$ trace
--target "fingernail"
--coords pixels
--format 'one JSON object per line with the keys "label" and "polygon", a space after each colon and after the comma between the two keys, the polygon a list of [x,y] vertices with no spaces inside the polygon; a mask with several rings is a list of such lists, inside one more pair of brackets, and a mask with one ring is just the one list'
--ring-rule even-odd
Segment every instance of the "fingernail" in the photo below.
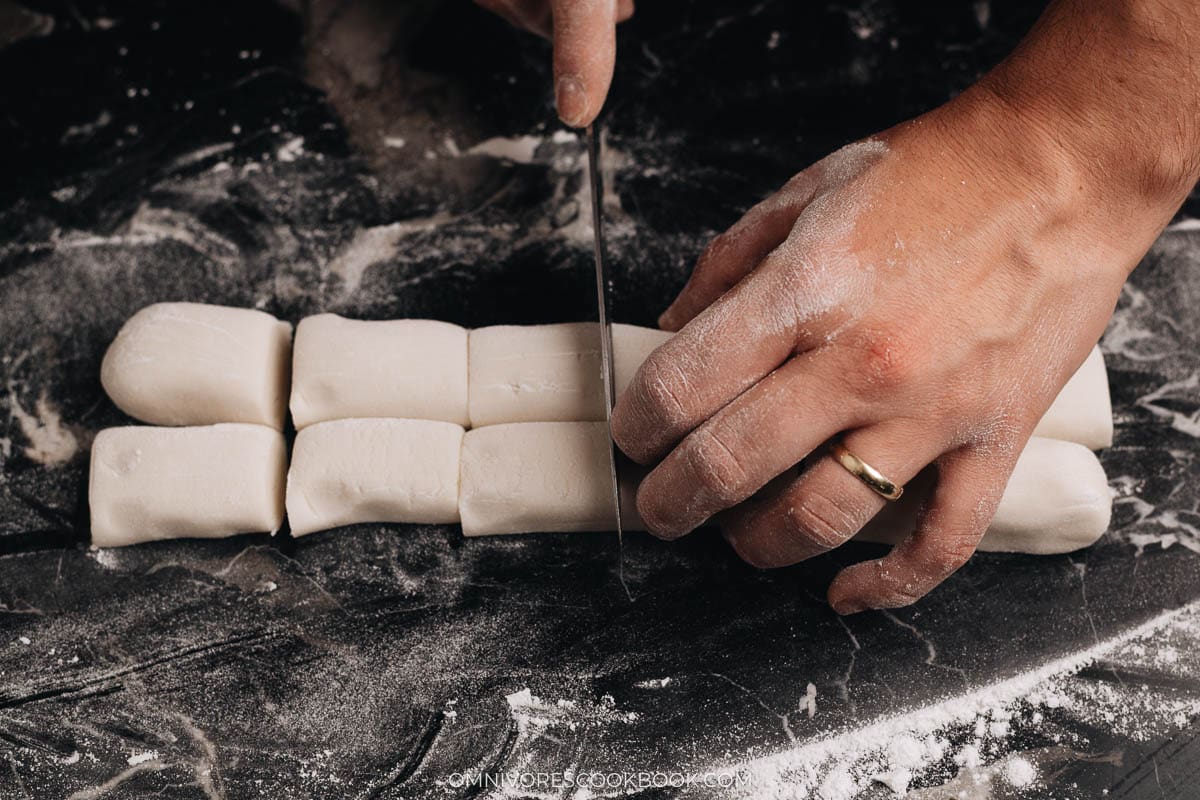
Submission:
{"label": "fingernail", "polygon": [[675,317],[674,308],[674,304],[658,317],[657,323],[660,329],[673,332],[677,330],[674,324]]}
{"label": "fingernail", "polygon": [[841,616],[846,616],[856,614],[861,612],[867,610],[867,607],[859,601],[855,600],[845,600],[833,605],[834,612]]}
{"label": "fingernail", "polygon": [[559,78],[556,84],[556,104],[559,117],[566,124],[572,127],[580,127],[588,112],[588,102],[583,85],[579,78],[573,75],[569,75]]}

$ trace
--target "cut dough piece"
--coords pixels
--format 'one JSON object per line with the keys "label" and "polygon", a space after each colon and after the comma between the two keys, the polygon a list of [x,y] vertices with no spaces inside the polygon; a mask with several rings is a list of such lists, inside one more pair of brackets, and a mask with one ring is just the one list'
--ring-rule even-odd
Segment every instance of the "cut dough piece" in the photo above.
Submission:
{"label": "cut dough piece", "polygon": [[[982,551],[1017,552],[1036,554],[1067,553],[1092,544],[1107,530],[1112,511],[1112,497],[1103,468],[1095,454],[1082,444],[1034,436],[1021,454],[994,517],[978,549]],[[854,538],[858,540],[896,544],[913,531],[920,504],[931,488],[927,483],[922,486],[913,486],[898,503],[890,504]]]}
{"label": "cut dough piece", "polygon": [[504,423],[562,421],[597,421],[605,419],[602,389],[599,323],[566,323],[534,326],[495,326],[470,331],[469,384],[471,425],[476,428]]}
{"label": "cut dough piece", "polygon": [[1113,440],[1113,421],[1108,380],[1104,359],[1100,348],[1096,346],[1059,394],[1035,429],[1033,435],[1076,442],[1094,450],[1110,447]]}
{"label": "cut dough piece", "polygon": [[[473,330],[470,335],[470,416],[473,427],[515,422],[560,421],[600,421],[605,419],[598,323],[584,322],[529,326],[498,326]],[[613,359],[615,396],[619,397],[649,353],[672,336],[669,332],[623,324],[613,324]]]}
{"label": "cut dough piece", "polygon": [[438,420],[468,425],[468,333],[464,328],[446,322],[412,319],[377,321],[350,320],[330,313],[304,318],[298,326],[295,343],[290,408],[297,431],[320,421],[353,418],[404,418]]}
{"label": "cut dough piece", "polygon": [[605,422],[536,422],[495,425],[471,430],[464,436],[459,507],[465,536],[536,532],[607,531],[615,528],[615,514],[610,477],[609,455],[611,446]]}
{"label": "cut dough piece", "polygon": [[97,547],[114,547],[170,538],[216,538],[251,532],[275,532],[283,522],[286,445],[282,433],[264,426],[235,423],[198,427],[167,428],[134,426],[105,429],[96,436],[92,446],[89,490],[92,542]]}
{"label": "cut dough piece", "polygon": [[457,424],[429,420],[362,418],[317,423],[304,429],[296,437],[287,484],[287,513],[293,536],[300,536],[326,529],[364,522],[449,523],[458,522],[459,466],[464,429]]}
{"label": "cut dough piece", "polygon": [[192,303],[159,303],[143,308],[127,320],[106,352],[101,368],[101,383],[116,405],[132,417],[158,425],[202,425],[224,422],[240,422],[266,425],[281,431],[285,421],[291,335],[291,325],[258,310]]}

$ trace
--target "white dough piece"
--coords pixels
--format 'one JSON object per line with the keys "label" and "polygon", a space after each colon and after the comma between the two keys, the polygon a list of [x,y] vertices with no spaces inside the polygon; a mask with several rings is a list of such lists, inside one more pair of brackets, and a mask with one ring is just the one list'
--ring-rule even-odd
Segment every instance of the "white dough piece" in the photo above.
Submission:
{"label": "white dough piece", "polygon": [[474,428],[512,422],[597,421],[605,419],[602,388],[599,323],[586,322],[528,326],[495,326],[471,330],[469,340],[469,384],[471,424]]}
{"label": "white dough piece", "polygon": [[605,422],[531,422],[488,426],[468,431],[463,441],[459,507],[465,536],[560,531],[608,531],[616,526],[608,457],[611,447]]}
{"label": "white dough piece", "polygon": [[113,547],[171,538],[216,538],[251,532],[274,532],[281,526],[284,512],[284,479],[286,468],[286,446],[282,433],[264,426],[234,423],[208,426],[171,428],[142,426],[109,428],[96,435],[92,446],[89,489],[92,541],[96,547]]}
{"label": "white dough piece", "polygon": [[[598,322],[583,322],[528,326],[497,326],[473,330],[470,335],[470,414],[472,427],[515,422],[562,421],[600,421],[605,419]],[[623,324],[613,324],[614,395],[619,397],[647,356],[674,334],[655,329]]]}
{"label": "white dough piece", "polygon": [[1105,363],[1100,348],[1096,346],[1059,394],[1035,429],[1033,435],[1076,442],[1094,450],[1110,447],[1113,440],[1113,422],[1109,387]]}
{"label": "white dough piece", "polygon": [[[986,551],[1050,554],[1070,552],[1092,544],[1107,530],[1112,511],[1112,497],[1103,468],[1095,454],[1082,444],[1034,436],[1021,454],[993,519],[978,549]],[[905,495],[900,502],[888,506],[854,538],[858,540],[895,544],[914,530],[919,504],[930,487],[926,486]]]}
{"label": "white dough piece", "polygon": [[391,522],[445,524],[458,522],[459,470],[464,429],[457,424],[430,420],[363,418],[316,423],[297,433],[287,483],[287,512],[292,534],[298,536],[346,525],[370,522]]}
{"label": "white dough piece", "polygon": [[383,417],[440,420],[464,426],[468,424],[468,333],[464,328],[447,322],[411,319],[379,321],[350,320],[330,313],[304,318],[298,326],[295,343],[290,408],[297,431],[317,422],[338,419]]}
{"label": "white dough piece", "polygon": [[292,326],[264,312],[251,309],[192,303],[157,303],[141,309],[126,321],[105,354],[101,368],[101,383],[116,405],[129,415],[152,424],[177,426],[232,422],[262,424],[281,430],[285,420]]}

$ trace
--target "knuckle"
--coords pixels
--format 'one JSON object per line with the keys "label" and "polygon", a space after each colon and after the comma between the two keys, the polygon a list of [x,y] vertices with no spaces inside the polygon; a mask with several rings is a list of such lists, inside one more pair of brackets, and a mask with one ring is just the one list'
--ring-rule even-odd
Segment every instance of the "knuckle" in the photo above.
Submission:
{"label": "knuckle", "polygon": [[805,492],[798,500],[787,508],[785,517],[788,528],[791,533],[808,541],[823,551],[831,550],[841,545],[856,532],[861,525],[857,523],[857,515],[846,509],[842,503],[831,498],[822,492]]}
{"label": "knuckle", "polygon": [[712,499],[724,503],[731,503],[743,499],[741,488],[745,485],[746,472],[739,458],[718,432],[709,427],[703,427],[689,436],[684,446],[684,455],[701,490]]}
{"label": "knuckle", "polygon": [[613,417],[613,436],[619,447],[634,460],[640,463],[647,463],[661,455],[664,448],[687,430],[686,422],[687,414],[683,401],[688,392],[688,380],[679,368],[652,355],[639,370],[633,382],[623,394]]}
{"label": "knuckle", "polygon": [[697,261],[695,271],[695,279],[715,287],[724,293],[735,284],[733,266],[730,262],[730,256],[734,251],[740,228],[735,227],[715,237],[706,247]]}
{"label": "knuckle", "polygon": [[868,333],[859,338],[856,354],[859,363],[854,371],[860,391],[876,396],[881,392],[891,391],[910,386],[920,375],[923,364],[920,348],[904,338],[893,334]]}
{"label": "knuckle", "polygon": [[641,369],[641,389],[643,412],[648,419],[671,425],[684,417],[686,412],[683,400],[688,391],[688,380],[680,369],[669,362],[651,355]]}

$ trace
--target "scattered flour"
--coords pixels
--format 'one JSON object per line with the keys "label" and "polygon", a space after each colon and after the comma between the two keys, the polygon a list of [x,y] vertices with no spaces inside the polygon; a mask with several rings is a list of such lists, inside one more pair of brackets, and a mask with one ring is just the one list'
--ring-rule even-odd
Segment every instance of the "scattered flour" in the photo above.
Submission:
{"label": "scattered flour", "polygon": [[276,151],[276,159],[281,162],[292,162],[297,160],[305,152],[304,147],[304,137],[294,137],[287,142]]}
{"label": "scattered flour", "polygon": [[472,147],[466,153],[470,155],[483,155],[516,163],[525,164],[533,163],[536,150],[546,141],[542,137],[531,135],[516,137],[494,137],[481,142]]}
{"label": "scattered flour", "polygon": [[407,220],[377,227],[365,228],[357,232],[351,241],[333,259],[327,267],[327,271],[342,278],[343,294],[348,295],[356,291],[366,270],[372,265],[389,260],[396,255],[399,244],[405,237],[430,230],[448,222],[451,218],[448,214],[439,213],[429,217]]}
{"label": "scattered flour", "polygon": [[12,418],[16,420],[29,443],[24,450],[25,455],[31,459],[46,466],[56,466],[70,461],[78,451],[79,445],[76,436],[63,425],[61,417],[57,410],[52,407],[46,395],[41,395],[35,405],[35,414],[28,413],[21,405],[15,393],[10,389],[9,399]]}
{"label": "scattered flour", "polygon": [[153,750],[135,753],[126,760],[130,766],[136,766],[143,763],[159,759],[162,756],[156,751]]}
{"label": "scattered flour", "polygon": [[1004,770],[1004,777],[1010,785],[1020,788],[1028,786],[1036,780],[1037,774],[1036,768],[1025,758],[1017,757],[1010,759]]}
{"label": "scattered flour", "polygon": [[[1142,667],[1169,669],[1190,681],[1200,676],[1200,600],[1172,611],[1166,612],[1129,631],[1019,675],[925,706],[879,719],[856,729],[838,731],[781,752],[720,767],[713,771],[750,776],[746,797],[759,799],[793,797],[848,800],[874,783],[888,787],[902,797],[914,780],[960,769],[954,783],[984,786],[1001,779],[1017,789],[1036,783],[1039,771],[1032,754],[1002,754],[1015,726],[1042,722],[1044,709],[1067,708],[1096,724],[1140,742],[1172,727],[1180,727],[1200,713],[1200,697],[1182,697],[1167,691],[1157,693],[1144,686],[1102,682],[1076,677],[1081,670],[1099,661],[1121,664],[1135,671]],[[949,742],[967,740],[953,753]],[[992,767],[985,766],[985,758],[997,761]]]}

